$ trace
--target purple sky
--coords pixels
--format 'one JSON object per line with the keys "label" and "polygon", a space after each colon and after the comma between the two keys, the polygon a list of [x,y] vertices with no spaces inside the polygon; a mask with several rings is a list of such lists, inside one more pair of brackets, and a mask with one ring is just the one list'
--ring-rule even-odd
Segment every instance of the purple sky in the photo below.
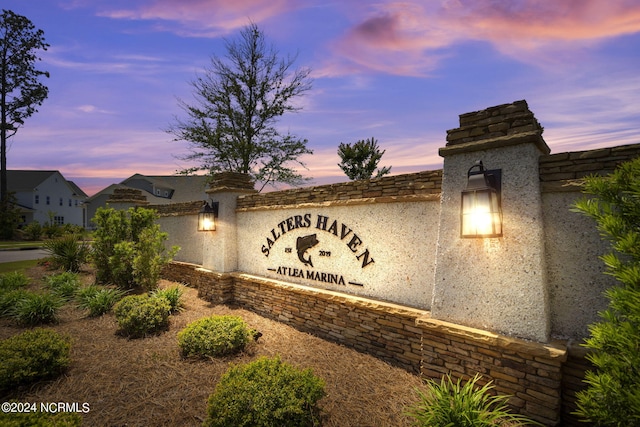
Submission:
{"label": "purple sky", "polygon": [[10,141],[8,169],[55,169],[90,194],[136,173],[166,175],[189,166],[175,158],[187,152],[187,143],[173,142],[165,130],[176,115],[182,115],[175,98],[192,101],[189,83],[207,64],[212,53],[224,57],[223,37],[233,37],[251,20],[264,30],[270,42],[283,54],[298,54],[296,65],[312,68],[313,89],[298,101],[304,110],[281,119],[282,129],[307,139],[315,154],[303,158],[310,170],[302,172],[317,184],[348,180],[338,167],[337,145],[375,136],[385,153],[380,165],[391,166],[394,174],[441,168],[437,149],[445,144],[446,130],[457,127],[459,114],[525,98],[545,130],[544,137],[554,153],[640,142],[640,3],[636,0],[442,0],[438,1],[280,0],[3,0],[1,8],[26,16],[43,31],[50,46],[38,66],[52,74],[45,82],[51,94],[40,109]]}

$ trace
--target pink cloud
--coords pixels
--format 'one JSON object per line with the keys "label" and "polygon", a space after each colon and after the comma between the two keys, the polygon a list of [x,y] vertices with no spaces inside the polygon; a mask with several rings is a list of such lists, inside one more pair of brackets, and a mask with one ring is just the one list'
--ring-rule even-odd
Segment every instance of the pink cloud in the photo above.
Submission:
{"label": "pink cloud", "polygon": [[135,3],[128,2],[122,7],[109,6],[104,8],[99,15],[119,19],[162,21],[171,24],[176,22],[180,25],[176,28],[165,28],[185,35],[198,36],[218,36],[246,25],[250,21],[259,22],[295,8],[293,0],[272,0],[268,2],[260,0],[236,0],[232,1],[218,0],[150,0],[143,3],[139,2]]}
{"label": "pink cloud", "polygon": [[501,53],[525,62],[548,62],[561,59],[556,56],[570,49],[584,48],[607,39],[640,32],[640,4],[635,0],[610,0],[606,2],[599,0],[526,0],[515,2],[488,0],[446,0],[426,2],[401,2],[389,1],[372,5],[367,16],[334,43],[333,49],[340,57],[340,61],[334,60],[329,67],[335,73],[366,69],[400,75],[426,75],[435,68],[444,56],[443,50],[455,44],[470,41],[484,41],[491,44]]}

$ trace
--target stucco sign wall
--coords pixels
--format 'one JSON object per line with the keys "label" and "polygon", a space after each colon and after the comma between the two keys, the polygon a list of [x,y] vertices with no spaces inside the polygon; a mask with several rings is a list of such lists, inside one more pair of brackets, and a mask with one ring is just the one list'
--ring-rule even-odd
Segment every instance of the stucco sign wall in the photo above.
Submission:
{"label": "stucco sign wall", "polygon": [[[284,281],[392,301],[426,309],[430,303],[432,288],[433,263],[419,263],[420,254],[429,253],[431,259],[435,246],[435,239],[424,238],[435,230],[435,221],[438,204],[433,202],[418,203],[393,203],[301,209],[270,209],[238,213],[238,239],[243,243],[238,255],[239,270]],[[425,212],[435,209],[432,229],[428,230],[430,221],[424,221]],[[406,216],[416,218],[415,222],[399,221]]]}
{"label": "stucco sign wall", "polygon": [[364,284],[344,277],[343,272],[317,271],[313,264],[315,259],[316,265],[322,265],[331,268],[331,257],[344,256],[340,247],[333,249],[336,242],[329,241],[337,238],[352,253],[355,260],[363,268],[371,266],[375,261],[362,239],[350,226],[326,215],[306,213],[287,217],[270,230],[261,249],[263,254],[268,258],[278,241],[294,230],[301,232],[296,234],[295,245],[292,239],[285,238],[282,250],[285,255],[275,262],[279,263],[267,269],[281,276],[293,277],[333,284],[343,285],[364,286]]}

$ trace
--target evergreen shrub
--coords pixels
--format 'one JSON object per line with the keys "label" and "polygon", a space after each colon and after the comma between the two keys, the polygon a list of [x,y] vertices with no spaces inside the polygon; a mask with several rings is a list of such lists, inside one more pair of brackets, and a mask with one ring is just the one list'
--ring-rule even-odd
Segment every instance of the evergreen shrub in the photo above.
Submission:
{"label": "evergreen shrub", "polygon": [[163,298],[152,298],[147,294],[126,296],[116,303],[113,309],[119,326],[119,333],[130,338],[140,338],[158,333],[167,329],[169,322],[170,307],[168,302]]}
{"label": "evergreen shrub", "polygon": [[321,378],[315,376],[310,369],[300,370],[282,361],[279,357],[271,358],[262,357],[248,364],[232,366],[221,378],[208,400],[207,418],[204,423],[204,427],[249,427],[288,427],[317,426],[321,425],[319,409],[317,403],[325,394],[324,388],[325,384]]}
{"label": "evergreen shrub", "polygon": [[27,385],[37,381],[54,378],[65,371],[70,363],[70,339],[60,335],[51,329],[36,328],[0,341],[0,390],[6,390],[23,385]]}
{"label": "evergreen shrub", "polygon": [[190,324],[178,333],[178,343],[181,349],[181,353],[183,357],[217,357],[236,353],[242,350],[250,342],[254,332],[250,330],[242,318],[237,316],[223,315],[225,316],[212,316],[200,319]]}
{"label": "evergreen shrub", "polygon": [[39,410],[39,403],[33,403],[38,405],[38,411],[25,413],[7,412],[0,412],[0,425],[4,427],[79,427],[83,424],[81,415],[77,413],[67,412],[49,413]]}
{"label": "evergreen shrub", "polygon": [[604,426],[640,426],[640,157],[623,164],[607,177],[592,176],[586,179],[584,190],[590,197],[586,196],[577,202],[574,210],[585,214],[594,219],[602,236],[611,243],[611,252],[601,257],[609,274],[620,283],[606,291],[605,295],[609,302],[608,308],[600,313],[601,321],[589,326],[590,335],[585,344],[591,351],[587,356],[596,369],[587,372],[585,379],[587,389],[577,394],[577,414],[585,421]]}

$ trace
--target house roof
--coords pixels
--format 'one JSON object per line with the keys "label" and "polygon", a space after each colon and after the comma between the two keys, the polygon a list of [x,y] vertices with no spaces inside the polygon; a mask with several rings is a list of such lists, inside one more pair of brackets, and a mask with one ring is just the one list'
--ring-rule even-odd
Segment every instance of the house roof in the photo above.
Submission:
{"label": "house roof", "polygon": [[[151,176],[139,174],[135,174],[124,180],[119,184],[112,184],[87,199],[88,203],[105,194],[112,194],[116,188],[133,188],[142,190],[148,202],[153,205],[188,202],[193,201],[202,200],[206,198],[205,190],[207,187],[208,177],[200,175],[185,176],[183,175],[173,175],[165,176],[157,175]],[[173,190],[170,198],[164,197],[159,197],[143,188],[139,188],[135,181],[140,180],[150,183],[154,187]]]}
{"label": "house roof", "polygon": [[59,174],[69,186],[76,196],[87,198],[87,194],[71,181],[66,180],[60,172],[55,170],[7,170],[7,184],[8,190],[12,192],[29,191],[33,191],[46,180],[55,174]]}

